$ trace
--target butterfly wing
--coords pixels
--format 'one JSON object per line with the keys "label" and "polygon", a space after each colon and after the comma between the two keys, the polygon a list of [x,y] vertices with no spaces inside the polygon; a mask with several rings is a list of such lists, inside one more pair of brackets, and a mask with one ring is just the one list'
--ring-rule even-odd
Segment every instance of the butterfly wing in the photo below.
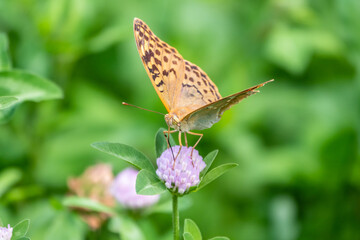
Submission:
{"label": "butterfly wing", "polygon": [[142,20],[135,18],[134,21],[134,34],[138,51],[145,68],[157,93],[169,113],[174,108],[174,99],[175,93],[179,84],[179,79],[183,78],[185,65],[183,57],[179,54],[177,50],[158,38]]}
{"label": "butterfly wing", "polygon": [[202,69],[194,64],[184,59],[185,65],[184,72],[184,76],[177,89],[175,97],[173,113],[180,119],[184,117],[195,110],[221,99],[221,96],[216,86]]}
{"label": "butterfly wing", "polygon": [[228,110],[232,106],[236,104],[245,98],[251,95],[260,92],[256,89],[264,86],[266,83],[274,81],[270,80],[268,81],[250,88],[240,92],[220,99],[212,103],[206,105],[189,113],[181,120],[182,124],[182,130],[185,131],[196,130],[200,130],[210,128],[214,124],[219,121],[224,111]]}
{"label": "butterfly wing", "polygon": [[139,54],[146,70],[158,95],[168,111],[176,114],[180,120],[189,113],[203,106],[215,101],[219,100],[221,96],[216,86],[202,69],[194,64],[184,59],[177,50],[158,38],[142,20],[134,18],[134,34]]}

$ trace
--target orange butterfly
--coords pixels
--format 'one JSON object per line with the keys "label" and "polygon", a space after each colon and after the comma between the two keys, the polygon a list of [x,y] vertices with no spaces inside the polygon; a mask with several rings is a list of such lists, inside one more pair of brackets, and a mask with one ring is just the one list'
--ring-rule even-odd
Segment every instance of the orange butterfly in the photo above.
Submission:
{"label": "orange butterfly", "polygon": [[[216,86],[202,69],[194,64],[184,59],[177,50],[158,38],[142,20],[134,18],[134,32],[137,48],[145,68],[157,93],[168,112],[165,116],[165,120],[168,126],[168,131],[163,132],[168,134],[179,131],[179,144],[182,145],[181,140],[181,133],[184,133],[185,142],[187,143],[186,133],[199,136],[199,138],[193,147],[194,149],[204,134],[191,132],[190,130],[200,130],[209,128],[214,124],[219,121],[224,111],[225,111],[243,99],[258,92],[257,88],[262,87],[273,79],[232,95],[222,98]],[[170,128],[176,129],[170,132]]]}

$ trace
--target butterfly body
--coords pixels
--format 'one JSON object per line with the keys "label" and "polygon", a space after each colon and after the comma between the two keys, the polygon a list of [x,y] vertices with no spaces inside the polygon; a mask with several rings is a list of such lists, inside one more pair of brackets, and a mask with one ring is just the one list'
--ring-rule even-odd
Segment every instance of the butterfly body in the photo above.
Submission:
{"label": "butterfly body", "polygon": [[200,67],[184,59],[177,50],[158,38],[142,20],[134,18],[134,34],[138,51],[145,68],[156,91],[168,112],[165,116],[165,121],[169,127],[181,132],[195,134],[190,132],[192,130],[201,130],[209,128],[221,119],[222,113],[243,99],[258,92],[257,88],[261,87],[272,80],[268,81],[232,95],[222,98],[217,87]]}
{"label": "butterfly body", "polygon": [[169,127],[170,127],[178,131],[184,132],[188,132],[192,130],[201,130],[209,128],[214,124],[220,120],[220,117],[216,117],[203,115],[203,117],[202,121],[195,121],[195,119],[189,118],[181,120],[180,120],[176,114],[172,113],[169,113],[165,115],[165,121]]}

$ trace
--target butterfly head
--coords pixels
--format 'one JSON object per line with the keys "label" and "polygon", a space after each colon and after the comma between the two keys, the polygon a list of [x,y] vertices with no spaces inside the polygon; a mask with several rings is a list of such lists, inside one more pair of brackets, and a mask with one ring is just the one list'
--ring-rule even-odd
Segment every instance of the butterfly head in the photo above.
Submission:
{"label": "butterfly head", "polygon": [[179,118],[177,117],[178,116],[172,113],[169,113],[165,115],[165,120],[168,126],[170,126],[170,127],[175,129],[176,130],[180,130],[181,125],[180,122]]}

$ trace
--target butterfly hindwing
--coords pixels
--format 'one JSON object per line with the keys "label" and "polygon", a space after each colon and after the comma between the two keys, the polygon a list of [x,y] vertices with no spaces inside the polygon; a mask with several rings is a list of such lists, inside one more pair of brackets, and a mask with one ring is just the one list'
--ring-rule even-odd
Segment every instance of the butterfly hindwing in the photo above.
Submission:
{"label": "butterfly hindwing", "polygon": [[250,88],[240,92],[220,99],[212,103],[206,105],[190,113],[184,117],[181,121],[186,123],[186,124],[189,129],[193,129],[200,130],[209,128],[221,119],[222,114],[232,106],[236,104],[245,98],[249,96],[258,92],[257,88],[264,86],[267,83],[274,80],[270,80],[268,81]]}

